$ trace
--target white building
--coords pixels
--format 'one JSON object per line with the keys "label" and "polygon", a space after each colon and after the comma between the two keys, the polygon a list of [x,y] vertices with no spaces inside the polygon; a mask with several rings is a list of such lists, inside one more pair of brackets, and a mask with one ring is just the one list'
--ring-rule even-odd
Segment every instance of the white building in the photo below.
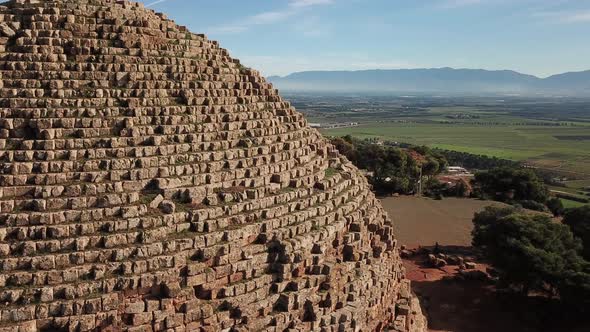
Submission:
{"label": "white building", "polygon": [[470,173],[465,168],[457,166],[450,166],[448,167],[447,168],[447,172],[450,173]]}

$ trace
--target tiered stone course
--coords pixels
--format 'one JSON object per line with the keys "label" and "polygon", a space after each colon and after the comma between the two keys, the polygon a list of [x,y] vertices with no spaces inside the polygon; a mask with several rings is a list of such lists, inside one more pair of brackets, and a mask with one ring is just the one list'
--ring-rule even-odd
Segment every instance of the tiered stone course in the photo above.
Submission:
{"label": "tiered stone course", "polygon": [[0,331],[368,331],[388,329],[410,331],[421,318],[404,275],[390,221],[359,172],[329,144],[256,71],[243,67],[215,42],[191,32],[160,14],[128,1],[90,0],[15,0],[0,5]]}

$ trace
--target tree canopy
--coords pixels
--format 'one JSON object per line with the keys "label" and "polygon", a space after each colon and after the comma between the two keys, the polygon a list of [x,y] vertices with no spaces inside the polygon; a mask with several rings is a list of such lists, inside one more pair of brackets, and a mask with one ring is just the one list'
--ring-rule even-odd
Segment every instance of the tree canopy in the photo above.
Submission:
{"label": "tree canopy", "polygon": [[535,201],[541,203],[545,203],[548,198],[548,191],[543,182],[532,170],[513,168],[506,168],[495,168],[485,172],[478,172],[475,177],[475,181],[479,185],[482,192],[494,198],[506,201]]}
{"label": "tree canopy", "polygon": [[561,216],[565,213],[565,209],[563,203],[560,199],[556,197],[552,197],[547,201],[546,205],[549,210],[555,215],[553,216]]}
{"label": "tree canopy", "polygon": [[583,249],[582,242],[576,238],[568,226],[554,221],[549,216],[540,214],[528,214],[516,208],[507,208],[489,207],[474,216],[473,245],[482,249],[483,253],[500,272],[501,280],[504,284],[520,288],[525,295],[531,290],[543,290],[547,285],[559,294],[564,301],[573,303],[577,305],[587,304],[590,287],[590,264],[580,255]]}
{"label": "tree canopy", "polygon": [[583,243],[584,247],[584,257],[588,260],[590,260],[590,206],[587,205],[579,208],[571,209],[567,210],[564,216],[563,222],[570,227],[574,235],[580,239]]}
{"label": "tree canopy", "polygon": [[448,164],[445,158],[440,154],[426,147],[421,146],[402,148],[376,144],[370,141],[357,139],[350,136],[332,138],[331,143],[344,155],[359,168],[372,172],[371,182],[377,191],[384,192],[395,192],[408,194],[414,191],[419,180],[421,168],[423,176],[430,177],[440,173]]}

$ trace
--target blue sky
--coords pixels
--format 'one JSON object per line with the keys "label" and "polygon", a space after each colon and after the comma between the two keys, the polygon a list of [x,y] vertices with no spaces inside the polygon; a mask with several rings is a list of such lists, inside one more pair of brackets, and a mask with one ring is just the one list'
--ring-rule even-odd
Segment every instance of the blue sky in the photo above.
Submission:
{"label": "blue sky", "polygon": [[558,73],[590,69],[590,0],[162,0],[142,0],[149,8],[165,13],[179,24],[188,26],[193,32],[204,33],[211,39],[218,40],[222,46],[246,65],[262,71],[266,75],[284,75],[292,72],[308,70],[347,70],[444,67],[498,69],[510,69],[543,77]]}

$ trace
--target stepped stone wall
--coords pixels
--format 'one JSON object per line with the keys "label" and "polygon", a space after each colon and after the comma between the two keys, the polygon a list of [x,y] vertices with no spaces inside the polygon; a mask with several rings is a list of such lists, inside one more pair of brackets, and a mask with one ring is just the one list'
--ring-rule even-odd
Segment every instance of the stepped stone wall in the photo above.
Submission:
{"label": "stepped stone wall", "polygon": [[0,332],[47,331],[421,331],[425,325],[401,264],[391,222],[358,171],[330,145],[256,71],[243,67],[215,42],[175,24],[164,16],[129,1],[89,0],[17,0],[0,4]]}

